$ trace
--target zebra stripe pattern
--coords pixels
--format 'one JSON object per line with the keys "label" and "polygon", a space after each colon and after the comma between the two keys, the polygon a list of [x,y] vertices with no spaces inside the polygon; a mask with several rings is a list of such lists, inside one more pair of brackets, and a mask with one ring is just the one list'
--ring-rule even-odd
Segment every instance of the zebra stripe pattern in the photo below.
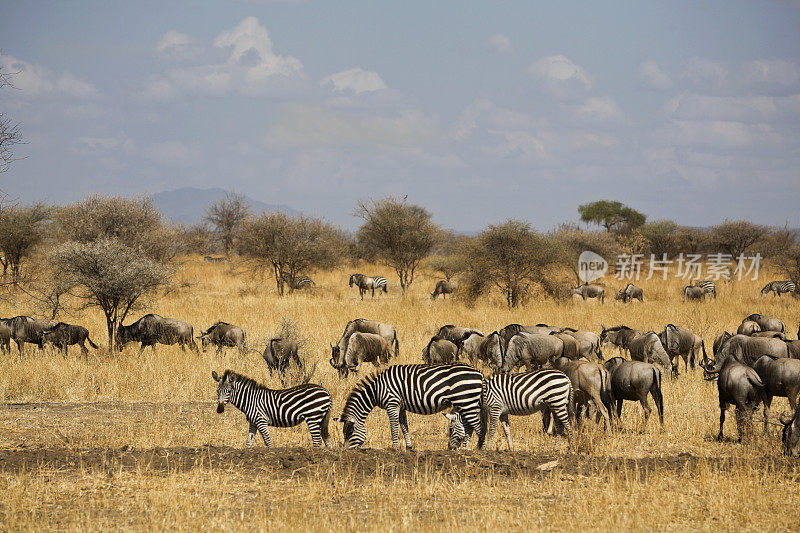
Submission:
{"label": "zebra stripe pattern", "polygon": [[357,274],[351,274],[349,281],[349,285],[351,288],[355,284],[359,289],[359,293],[362,300],[366,291],[371,291],[371,296],[374,297],[376,288],[378,290],[379,296],[381,292],[388,294],[388,283],[386,279],[380,276],[371,277],[356,273]]}
{"label": "zebra stripe pattern", "polygon": [[366,441],[365,421],[370,412],[376,407],[384,408],[388,413],[393,448],[399,448],[399,430],[403,433],[406,449],[412,449],[406,416],[407,412],[428,415],[450,408],[460,413],[465,427],[465,437],[462,443],[466,446],[472,433],[479,427],[482,374],[468,364],[450,364],[426,365],[415,364],[394,366],[365,378],[356,385],[347,399],[339,421],[343,422],[343,432],[347,448],[358,448]]}
{"label": "zebra stripe pattern", "polygon": [[226,370],[223,376],[219,377],[216,372],[212,372],[212,376],[218,383],[218,403],[217,412],[222,414],[226,403],[230,403],[244,413],[250,425],[247,443],[251,447],[256,431],[261,433],[265,446],[271,447],[272,443],[268,427],[293,427],[305,421],[308,426],[314,448],[323,444],[328,445],[329,435],[328,427],[332,402],[329,392],[321,386],[313,384],[305,384],[285,389],[270,389],[245,376]]}
{"label": "zebra stripe pattern", "polygon": [[762,296],[766,296],[769,292],[773,292],[773,296],[779,296],[783,293],[792,293],[796,292],[796,286],[794,282],[790,281],[772,281],[765,286],[761,291]]}
{"label": "zebra stripe pattern", "polygon": [[695,280],[692,282],[692,286],[699,287],[703,289],[705,293],[712,295],[715,300],[717,296],[716,284],[712,281],[708,280]]}
{"label": "zebra stripe pattern", "polygon": [[[485,380],[482,398],[481,428],[478,446],[480,450],[490,444],[496,431],[497,421],[501,422],[510,450],[513,446],[510,430],[509,415],[521,416],[529,415],[544,409],[549,409],[563,427],[569,441],[573,440],[570,419],[570,407],[572,403],[573,389],[570,379],[561,370],[545,369],[522,373],[495,375]],[[450,419],[449,440],[455,445],[459,445],[465,434],[462,418],[459,413],[448,417]]]}

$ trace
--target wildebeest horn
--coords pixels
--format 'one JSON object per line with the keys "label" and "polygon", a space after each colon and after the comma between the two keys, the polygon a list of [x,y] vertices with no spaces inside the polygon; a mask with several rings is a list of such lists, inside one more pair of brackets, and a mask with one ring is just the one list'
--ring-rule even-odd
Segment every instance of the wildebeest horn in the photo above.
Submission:
{"label": "wildebeest horn", "polygon": [[338,368],[335,363],[333,355],[330,359],[330,363],[332,367],[337,368]]}
{"label": "wildebeest horn", "polygon": [[780,424],[787,425],[792,422],[792,418],[793,418],[789,412],[784,411],[779,417]]}

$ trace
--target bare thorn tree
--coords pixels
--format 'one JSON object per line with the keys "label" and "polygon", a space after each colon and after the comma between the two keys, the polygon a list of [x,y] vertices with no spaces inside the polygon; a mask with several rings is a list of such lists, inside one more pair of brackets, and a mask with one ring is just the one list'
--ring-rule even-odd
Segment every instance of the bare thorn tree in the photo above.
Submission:
{"label": "bare thorn tree", "polygon": [[731,255],[734,259],[744,253],[749,248],[767,235],[768,231],[765,227],[743,220],[727,221],[710,228],[710,242],[716,247],[718,252],[724,252]]}
{"label": "bare thorn tree", "polygon": [[4,272],[10,268],[13,281],[20,282],[21,269],[23,261],[28,258],[33,249],[43,240],[47,223],[50,219],[50,210],[41,203],[28,206],[12,206],[3,208],[0,212],[0,248],[3,252]]}
{"label": "bare thorn tree", "polygon": [[245,196],[235,193],[226,193],[226,197],[214,204],[208,207],[205,215],[204,220],[212,225],[222,245],[225,254],[229,255],[233,247],[235,235],[241,226],[250,213],[250,209],[247,203]]}
{"label": "bare thorn tree", "polygon": [[[12,162],[18,159],[14,157],[13,149],[20,144],[25,144],[20,130],[19,123],[15,122],[5,114],[0,111],[0,173],[6,172],[9,168]],[[14,88],[11,77],[12,73],[4,71],[4,67],[0,63],[0,89],[7,87]]]}

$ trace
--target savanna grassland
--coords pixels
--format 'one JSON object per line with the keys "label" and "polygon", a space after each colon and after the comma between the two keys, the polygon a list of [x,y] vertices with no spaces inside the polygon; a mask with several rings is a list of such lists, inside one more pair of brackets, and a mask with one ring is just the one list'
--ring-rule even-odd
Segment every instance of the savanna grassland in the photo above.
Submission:
{"label": "savanna grassland", "polygon": [[[273,429],[274,450],[244,448],[248,424],[234,407],[216,415],[213,370],[233,369],[277,388],[280,384],[269,373],[260,355],[265,343],[285,319],[292,321],[305,340],[301,355],[318,366],[312,380],[329,389],[337,416],[357,376],[342,382],[329,364],[329,342],[336,342],[347,320],[361,316],[390,323],[399,329],[401,362],[419,362],[422,348],[441,325],[451,323],[491,331],[512,322],[569,326],[599,332],[601,324],[660,330],[668,323],[687,326],[703,337],[709,350],[716,334],[735,329],[743,317],[755,311],[784,320],[793,338],[800,320],[798,299],[761,297],[758,290],[773,276],[763,270],[760,280],[720,284],[718,301],[682,303],[680,279],[642,281],[645,304],[614,302],[611,289],[624,283],[606,279],[607,303],[572,301],[558,302],[535,297],[518,309],[508,310],[498,294],[471,307],[459,301],[429,300],[436,278],[423,272],[404,298],[386,267],[362,266],[359,271],[384,274],[390,280],[390,295],[359,301],[357,290],[347,288],[348,269],[315,275],[315,289],[279,299],[273,280],[251,275],[242,265],[204,263],[200,257],[184,258],[172,289],[148,300],[146,310],[189,321],[198,333],[220,319],[245,328],[251,350],[242,357],[233,348],[218,356],[213,349],[199,355],[164,346],[142,353],[132,344],[120,355],[108,355],[102,347],[84,360],[75,346],[67,358],[50,349],[42,354],[29,344],[22,358],[15,351],[0,360],[0,523],[2,530],[212,529],[397,530],[507,529],[586,530],[797,530],[800,517],[800,469],[797,460],[782,457],[777,425],[765,437],[760,434],[740,445],[733,416],[728,417],[725,442],[715,442],[719,414],[716,385],[702,380],[701,370],[683,372],[677,380],[664,379],[665,425],[662,432],[654,416],[643,432],[640,407],[626,402],[621,430],[611,435],[591,422],[583,426],[571,450],[542,433],[539,415],[511,420],[517,452],[508,452],[500,431],[491,451],[446,451],[446,419],[442,416],[408,416],[415,451],[392,451],[386,414],[375,410],[368,420],[367,450],[343,451],[340,427],[332,422],[333,450],[312,451],[307,428]],[[106,346],[105,322],[100,311],[87,310],[61,319],[88,327],[96,344]],[[32,304],[21,295],[0,304],[2,317],[31,313]],[[772,420],[789,405],[781,397],[773,403]]]}

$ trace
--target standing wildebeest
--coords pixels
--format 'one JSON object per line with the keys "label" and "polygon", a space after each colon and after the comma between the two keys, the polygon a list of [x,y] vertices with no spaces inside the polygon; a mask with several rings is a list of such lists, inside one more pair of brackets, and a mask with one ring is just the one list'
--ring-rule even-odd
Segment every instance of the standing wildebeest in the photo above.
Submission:
{"label": "standing wildebeest", "polygon": [[556,337],[564,342],[564,348],[562,354],[562,356],[572,360],[578,359],[581,355],[581,349],[578,340],[573,336],[565,332],[554,331],[549,334]]}
{"label": "standing wildebeest", "polygon": [[349,279],[349,286],[351,287],[355,285],[358,287],[361,300],[363,300],[364,295],[367,291],[371,291],[371,297],[374,297],[376,288],[380,297],[381,292],[388,294],[388,283],[386,279],[380,276],[370,277],[357,273],[351,275]]}
{"label": "standing wildebeest", "polygon": [[538,324],[535,326],[526,326],[514,323],[512,323],[502,328],[498,333],[502,339],[504,349],[508,344],[509,340],[517,333],[521,332],[533,334],[539,334],[548,335],[555,331],[560,331],[560,328],[549,326],[545,324]]}
{"label": "standing wildebeest", "polygon": [[702,353],[702,361],[707,358],[703,339],[686,328],[668,324],[659,336],[661,342],[671,359],[674,359],[677,367],[677,357],[682,357],[684,361],[686,370],[689,371],[689,362],[691,362],[691,368],[694,370],[696,361]]}
{"label": "standing wildebeest", "polygon": [[776,358],[766,355],[758,359],[753,366],[764,385],[764,432],[767,432],[768,416],[773,396],[787,397],[791,410],[795,409],[798,403],[798,394],[800,394],[800,359]]}
{"label": "standing wildebeest", "polygon": [[371,333],[354,332],[349,339],[346,350],[339,365],[335,367],[338,371],[341,378],[346,378],[349,372],[357,373],[359,367],[362,362],[371,362],[376,368],[383,364],[387,364],[391,356],[390,349],[390,345],[383,336]]}
{"label": "standing wildebeest", "polygon": [[457,362],[458,348],[456,344],[446,339],[437,336],[433,336],[422,352],[422,361],[428,364],[450,363]]}
{"label": "standing wildebeest", "polygon": [[659,365],[667,371],[671,370],[673,375],[678,375],[678,364],[677,360],[673,363],[666,351],[658,335],[654,331],[649,331],[633,338],[629,346],[631,358],[633,360],[651,363]]}
{"label": "standing wildebeest", "polygon": [[285,374],[292,360],[298,368],[303,366],[298,354],[298,343],[291,339],[277,338],[271,338],[264,350],[262,357],[267,364],[271,374],[275,371]]}
{"label": "standing wildebeest", "polygon": [[604,365],[610,376],[611,388],[611,401],[616,403],[616,419],[620,420],[623,404],[623,400],[638,401],[643,408],[645,419],[645,427],[649,418],[651,411],[647,398],[648,394],[652,396],[657,408],[662,428],[664,407],[661,387],[662,375],[660,370],[652,364],[638,361],[628,361],[621,357],[615,357],[608,360]]}
{"label": "standing wildebeest", "polygon": [[557,357],[564,355],[564,342],[559,338],[553,335],[533,334],[519,332],[510,339],[507,347],[502,355],[502,364],[499,369],[501,373],[508,373],[517,368],[524,365],[528,371],[541,367],[550,362]]}
{"label": "standing wildebeest", "polygon": [[237,347],[242,355],[247,352],[246,340],[246,332],[241,328],[219,320],[197,339],[201,340],[202,351],[205,353],[208,345],[212,344],[217,347],[217,355],[222,352],[223,347]]}
{"label": "standing wildebeest", "polygon": [[773,331],[762,331],[751,334],[752,337],[761,338],[773,338],[782,340],[786,342],[786,336],[783,332]]}
{"label": "standing wildebeest", "polygon": [[714,354],[714,360],[704,361],[704,368],[710,374],[715,374],[720,371],[724,363],[729,357],[748,365],[752,365],[763,355],[770,355],[780,358],[786,358],[788,354],[787,343],[779,339],[752,337],[744,335],[734,335],[724,334]]}
{"label": "standing wildebeest", "polygon": [[576,330],[573,328],[562,328],[561,333],[572,336],[579,343],[579,356],[591,361],[592,359],[599,361],[603,359],[599,334],[590,331]]}
{"label": "standing wildebeest", "polygon": [[740,442],[746,427],[751,422],[754,411],[763,400],[764,386],[757,372],[751,367],[737,361],[732,357],[727,357],[724,362],[719,372],[717,382],[719,395],[720,417],[720,426],[717,440],[722,441],[726,408],[730,405],[736,405],[736,419]]}
{"label": "standing wildebeest", "polygon": [[591,401],[595,404],[598,414],[598,422],[601,415],[606,419],[607,429],[611,430],[612,421],[610,415],[613,411],[613,405],[611,401],[610,377],[608,371],[601,365],[592,362],[581,360],[572,361],[563,357],[558,357],[552,363],[553,367],[563,372],[569,377],[574,389],[574,400],[576,407],[576,425],[580,424],[583,409]]}
{"label": "standing wildebeest", "polygon": [[333,367],[338,369],[342,366],[347,348],[348,342],[352,334],[356,332],[377,334],[385,338],[389,346],[394,346],[394,355],[396,358],[399,354],[399,343],[395,327],[389,324],[377,321],[358,318],[347,323],[343,333],[336,345],[331,344],[331,357],[330,362]]}
{"label": "standing wildebeest", "polygon": [[800,359],[800,340],[794,340],[788,341],[787,339],[786,343],[787,347],[787,352],[788,357],[795,359]]}
{"label": "standing wildebeest", "polygon": [[744,319],[745,320],[754,321],[759,325],[762,331],[774,331],[785,332],[786,330],[785,325],[780,319],[764,316],[755,312]]}
{"label": "standing wildebeest", "polygon": [[712,295],[714,300],[716,300],[717,296],[716,284],[712,281],[708,280],[694,280],[690,286],[702,288],[705,293]]}
{"label": "standing wildebeest", "polygon": [[0,319],[0,347],[3,353],[10,354],[10,343],[12,335],[11,319]]}
{"label": "standing wildebeest", "polygon": [[129,326],[119,325],[116,336],[116,344],[117,350],[121,350],[129,342],[141,342],[140,355],[146,347],[151,346],[154,352],[156,343],[168,345],[179,344],[184,352],[187,345],[193,352],[200,353],[194,340],[193,327],[186,322],[176,319],[163,317],[151,313],[144,316]]}
{"label": "standing wildebeest", "polygon": [[458,346],[456,357],[458,359],[462,353],[466,353],[469,360],[472,365],[476,365],[477,361],[481,361],[484,365],[492,367],[496,369],[502,365],[503,342],[499,332],[493,332],[486,336],[477,332],[468,333],[468,334]]}
{"label": "standing wildebeest", "polygon": [[42,332],[42,337],[43,343],[51,343],[59,349],[63,353],[68,355],[68,346],[78,344],[84,356],[88,355],[88,350],[85,345],[87,341],[94,350],[99,348],[89,337],[89,333],[87,329],[81,326],[60,322],[53,327]]}
{"label": "standing wildebeest", "polygon": [[470,328],[466,328],[452,325],[445,325],[440,328],[436,334],[436,336],[450,341],[459,346],[463,340],[473,333],[483,336],[483,333],[478,330]]}
{"label": "standing wildebeest", "polygon": [[604,298],[605,292],[604,288],[596,285],[590,285],[586,284],[575,288],[571,289],[573,295],[580,295],[584,301],[588,298],[595,298],[599,300],[601,304],[604,303]]}
{"label": "standing wildebeest", "polygon": [[57,323],[51,320],[41,319],[37,319],[27,316],[18,316],[7,320],[11,330],[11,337],[17,344],[20,355],[22,355],[24,350],[24,343],[36,344],[41,351],[43,348],[43,340],[42,333],[46,330],[54,327]]}
{"label": "standing wildebeest", "polygon": [[623,353],[628,352],[630,343],[635,337],[644,333],[643,331],[631,328],[623,325],[607,328],[603,325],[601,325],[602,329],[600,336],[600,341],[601,345],[606,344],[611,344],[615,346]]}
{"label": "standing wildebeest", "polygon": [[800,456],[800,405],[798,405],[792,417],[786,417],[781,414],[780,421],[784,426],[782,432],[782,440],[784,452],[787,455],[791,456],[796,454]]}
{"label": "standing wildebeest", "polygon": [[706,291],[701,287],[690,285],[683,288],[683,301],[692,300],[705,300]]}
{"label": "standing wildebeest", "polygon": [[783,293],[787,293],[791,294],[796,292],[796,286],[794,282],[790,281],[772,281],[765,286],[761,291],[762,297],[772,292],[774,296],[779,296]]}
{"label": "standing wildebeest", "polygon": [[435,299],[440,293],[445,300],[447,294],[451,294],[458,290],[459,285],[458,282],[446,280],[439,280],[436,285],[434,291],[431,295],[431,299]]}
{"label": "standing wildebeest", "polygon": [[637,299],[641,302],[643,302],[643,289],[629,282],[624,289],[617,291],[615,298],[617,300],[622,300],[623,304],[632,301],[633,299]]}
{"label": "standing wildebeest", "polygon": [[761,332],[761,328],[758,323],[750,320],[745,319],[740,325],[737,330],[737,334],[749,335],[753,335],[755,333]]}

